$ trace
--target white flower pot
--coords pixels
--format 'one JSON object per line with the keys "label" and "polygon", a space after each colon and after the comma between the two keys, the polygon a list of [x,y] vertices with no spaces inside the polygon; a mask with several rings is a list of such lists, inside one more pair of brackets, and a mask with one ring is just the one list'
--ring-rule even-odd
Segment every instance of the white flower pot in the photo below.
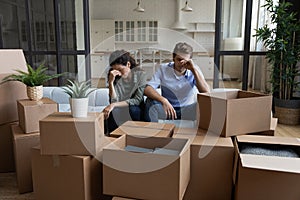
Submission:
{"label": "white flower pot", "polygon": [[88,98],[70,98],[69,102],[70,100],[71,113],[74,118],[78,118],[87,117],[88,109]]}

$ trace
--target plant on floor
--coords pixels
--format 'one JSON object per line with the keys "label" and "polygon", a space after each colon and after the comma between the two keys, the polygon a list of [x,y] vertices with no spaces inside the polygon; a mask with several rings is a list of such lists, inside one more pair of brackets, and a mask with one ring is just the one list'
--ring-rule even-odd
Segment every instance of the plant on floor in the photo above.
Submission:
{"label": "plant on floor", "polygon": [[275,115],[278,119],[279,123],[290,124],[300,124],[300,101],[294,97],[295,92],[299,92],[299,82],[297,82],[295,78],[299,75],[299,68],[296,66],[300,58],[300,22],[297,18],[297,12],[291,12],[292,4],[284,0],[274,3],[273,0],[266,0],[266,4],[262,6],[270,13],[271,24],[258,29],[257,28],[255,36],[264,43],[267,50],[266,56],[271,67],[271,75],[270,79],[272,84],[272,90],[274,99]]}
{"label": "plant on floor", "polygon": [[93,92],[97,88],[91,89],[90,86],[90,81],[81,81],[83,82],[73,81],[68,79],[68,84],[64,87],[63,88],[64,92],[70,96],[70,104],[72,116],[76,118],[77,117],[87,117],[88,107],[88,95]]}
{"label": "plant on floor", "polygon": [[271,81],[272,85],[273,95],[280,99],[288,100],[293,98],[293,94],[298,88],[299,82],[295,81],[295,77],[299,75],[299,71],[296,65],[299,60],[300,56],[300,23],[297,17],[297,13],[290,10],[292,6],[291,2],[282,1],[275,3],[271,0],[266,0],[267,4],[263,5],[267,10],[270,14],[271,24],[263,27],[256,30],[255,36],[261,41],[262,41],[267,49],[267,53],[266,56],[268,60],[272,67],[271,70]]}
{"label": "plant on floor", "polygon": [[14,74],[11,74],[5,77],[1,83],[2,84],[11,81],[17,81],[22,83],[26,85],[27,87],[27,94],[30,100],[39,100],[42,98],[43,94],[43,84],[52,79],[57,78],[63,75],[64,74],[57,74],[49,75],[45,72],[49,69],[42,64],[35,69],[33,69],[28,63],[27,65],[27,71],[18,70],[14,70],[18,73]]}

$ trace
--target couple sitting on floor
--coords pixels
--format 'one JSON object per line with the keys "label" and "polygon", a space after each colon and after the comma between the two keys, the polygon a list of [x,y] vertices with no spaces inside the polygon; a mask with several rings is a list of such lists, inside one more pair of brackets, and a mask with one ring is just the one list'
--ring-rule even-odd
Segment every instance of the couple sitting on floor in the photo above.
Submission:
{"label": "couple sitting on floor", "polygon": [[[106,121],[106,128],[107,134],[111,132],[124,122],[130,120],[139,121],[158,122],[159,119],[184,119],[188,120],[195,119],[196,113],[196,105],[194,97],[196,91],[195,86],[199,92],[209,92],[209,87],[200,69],[192,60],[193,49],[189,44],[179,42],[175,47],[173,51],[173,62],[162,64],[156,71],[150,81],[146,82],[146,74],[141,68],[137,66],[135,59],[130,56],[129,52],[122,50],[118,50],[112,53],[109,58],[110,68],[108,75],[109,93],[110,104],[103,110]],[[161,89],[161,95],[155,90],[160,87]],[[148,97],[144,103],[144,95]]]}

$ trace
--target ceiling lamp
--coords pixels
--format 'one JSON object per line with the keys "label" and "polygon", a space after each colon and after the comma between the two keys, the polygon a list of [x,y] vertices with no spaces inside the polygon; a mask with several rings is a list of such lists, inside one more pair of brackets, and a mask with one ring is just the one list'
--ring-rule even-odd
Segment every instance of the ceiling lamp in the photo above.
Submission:
{"label": "ceiling lamp", "polygon": [[145,11],[144,8],[143,8],[140,6],[141,0],[138,0],[137,7],[133,10],[139,12],[144,12]]}
{"label": "ceiling lamp", "polygon": [[186,0],[184,8],[181,9],[182,11],[187,12],[191,12],[193,9],[188,5],[188,1]]}

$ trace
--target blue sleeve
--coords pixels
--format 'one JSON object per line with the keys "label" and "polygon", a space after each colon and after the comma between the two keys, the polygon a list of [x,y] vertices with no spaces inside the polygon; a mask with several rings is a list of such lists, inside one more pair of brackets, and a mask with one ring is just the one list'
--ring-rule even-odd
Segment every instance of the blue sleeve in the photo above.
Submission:
{"label": "blue sleeve", "polygon": [[147,85],[148,85],[154,88],[155,89],[156,89],[161,85],[162,75],[162,66],[160,66],[156,71],[152,77],[150,81],[148,81]]}

